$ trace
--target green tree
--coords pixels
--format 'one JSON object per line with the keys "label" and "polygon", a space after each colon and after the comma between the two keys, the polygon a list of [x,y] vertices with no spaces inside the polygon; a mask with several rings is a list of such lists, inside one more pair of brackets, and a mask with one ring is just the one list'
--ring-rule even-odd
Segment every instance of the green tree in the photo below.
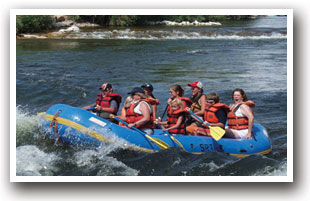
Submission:
{"label": "green tree", "polygon": [[52,16],[46,15],[20,15],[16,17],[16,25],[17,33],[32,33],[41,32],[46,30],[52,28],[52,25],[55,20]]}

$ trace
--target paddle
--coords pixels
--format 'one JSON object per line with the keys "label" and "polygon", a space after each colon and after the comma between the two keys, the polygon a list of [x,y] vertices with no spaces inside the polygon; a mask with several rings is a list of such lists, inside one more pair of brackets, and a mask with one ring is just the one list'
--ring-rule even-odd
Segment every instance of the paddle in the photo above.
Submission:
{"label": "paddle", "polygon": [[[209,125],[211,124],[206,124],[210,129],[210,135],[217,141],[223,137],[225,133],[225,130],[220,127],[216,126],[217,127],[211,126]],[[198,119],[201,123],[205,123],[204,122],[200,117],[195,114],[188,108],[186,110],[192,115]]]}
{"label": "paddle", "polygon": [[177,143],[180,147],[181,148],[184,150],[185,150],[182,144],[171,135],[168,131],[164,131],[162,125],[159,124],[159,125],[164,133],[166,133],[169,137],[173,143],[175,147],[177,147],[176,144]]}
{"label": "paddle", "polygon": [[[156,139],[150,136],[137,128],[133,126],[132,128],[131,126],[131,128],[144,136],[153,142],[159,147],[162,149],[168,149],[169,147],[169,145],[162,141],[158,139]],[[118,121],[126,125],[127,127],[128,125],[128,123],[118,118],[113,115],[110,116],[112,117]],[[153,150],[154,150],[154,149],[151,143],[150,144],[151,146]]]}
{"label": "paddle", "polygon": [[164,113],[162,115],[161,119],[163,119],[169,105],[168,103],[165,108]]}
{"label": "paddle", "polygon": [[96,109],[95,108],[95,106],[91,107],[92,106],[85,106],[81,109],[87,110],[88,111]]}
{"label": "paddle", "polygon": [[93,107],[85,109],[88,111],[96,109],[94,108],[96,107]]}

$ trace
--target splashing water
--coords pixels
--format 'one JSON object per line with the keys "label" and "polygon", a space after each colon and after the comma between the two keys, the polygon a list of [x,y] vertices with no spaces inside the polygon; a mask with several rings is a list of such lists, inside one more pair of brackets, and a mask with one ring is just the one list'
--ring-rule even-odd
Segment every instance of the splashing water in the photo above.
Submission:
{"label": "splashing water", "polygon": [[50,176],[54,175],[54,172],[57,171],[57,166],[56,168],[55,164],[59,159],[59,158],[56,154],[52,153],[46,153],[42,151],[37,147],[33,145],[27,145],[23,146],[17,147],[16,152],[16,171],[17,175],[24,176],[39,176],[46,175]]}

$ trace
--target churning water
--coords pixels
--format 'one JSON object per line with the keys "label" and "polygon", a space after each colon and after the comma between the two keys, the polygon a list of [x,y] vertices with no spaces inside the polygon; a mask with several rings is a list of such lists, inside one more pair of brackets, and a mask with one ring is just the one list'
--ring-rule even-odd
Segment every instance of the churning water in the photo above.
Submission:
{"label": "churning water", "polygon": [[[220,175],[282,176],[287,174],[287,59],[286,16],[258,18],[254,20],[233,22],[221,26],[203,27],[153,27],[109,29],[98,28],[94,29],[82,29],[76,32],[68,33],[63,39],[41,39],[17,40],[16,77],[16,169],[17,175],[47,175],[51,176],[62,175],[95,175],[99,176],[110,175],[195,175],[199,176]],[[193,155],[177,149],[166,150],[151,154],[128,149],[121,140],[113,144],[104,144],[100,149],[89,149],[81,147],[55,146],[53,140],[48,139],[40,126],[42,119],[36,113],[45,111],[54,104],[62,103],[80,107],[94,103],[99,86],[104,82],[112,82],[115,92],[125,97],[132,88],[148,82],[155,86],[154,94],[161,102],[158,113],[162,113],[169,95],[169,85],[179,84],[185,88],[185,96],[190,96],[191,91],[186,85],[199,79],[205,86],[205,93],[216,92],[220,95],[222,103],[231,104],[231,93],[234,88],[243,88],[250,99],[256,102],[255,121],[266,127],[272,140],[273,151],[266,156],[255,155],[242,159],[236,158],[223,153],[211,152],[200,155]]]}

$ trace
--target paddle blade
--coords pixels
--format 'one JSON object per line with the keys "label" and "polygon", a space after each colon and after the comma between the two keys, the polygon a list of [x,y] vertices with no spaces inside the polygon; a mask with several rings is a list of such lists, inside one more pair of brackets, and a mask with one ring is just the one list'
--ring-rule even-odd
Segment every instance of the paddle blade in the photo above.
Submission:
{"label": "paddle blade", "polygon": [[162,149],[168,149],[169,147],[170,146],[166,143],[160,140],[161,139],[154,138],[146,134],[145,136],[153,142],[159,147]]}
{"label": "paddle blade", "polygon": [[172,136],[171,135],[171,139],[175,142],[184,150],[185,150],[182,144],[176,139]]}
{"label": "paddle blade", "polygon": [[210,135],[217,141],[223,137],[225,133],[225,130],[220,127],[212,127],[211,125],[210,130]]}

